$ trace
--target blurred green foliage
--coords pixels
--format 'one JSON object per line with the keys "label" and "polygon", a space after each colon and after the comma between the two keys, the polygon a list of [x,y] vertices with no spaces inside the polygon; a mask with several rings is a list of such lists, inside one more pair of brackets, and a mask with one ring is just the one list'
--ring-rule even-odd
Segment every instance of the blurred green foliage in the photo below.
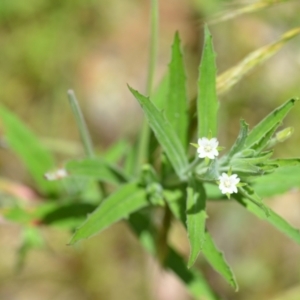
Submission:
{"label": "blurred green foliage", "polygon": [[[146,4],[141,1],[129,1],[77,0],[71,1],[49,0],[0,0],[0,100],[19,114],[39,135],[74,138],[76,134],[74,122],[67,105],[66,90],[74,86],[82,96],[85,92],[80,80],[81,62],[102,43],[106,43],[111,35],[117,32],[125,18],[133,18],[140,12],[137,8]],[[150,278],[144,255],[136,241],[123,225],[117,225],[97,239],[86,242],[83,249],[72,249],[65,247],[66,234],[52,229],[43,231],[43,238],[47,241],[45,250],[35,250],[29,254],[23,272],[18,275],[14,274],[17,250],[24,251],[29,244],[39,244],[29,238],[23,245],[19,243],[20,230],[6,224],[1,230],[0,246],[3,250],[1,261],[1,288],[3,297],[17,299],[41,299],[41,295],[58,299],[156,299],[149,291],[160,277]],[[230,299],[272,299],[289,300],[298,300],[298,294],[300,273],[295,268],[295,263],[300,257],[297,247],[263,223],[254,223],[254,219],[234,206],[217,208],[211,203],[209,209],[214,217],[209,220],[209,225],[218,242],[227,253],[240,281],[242,292],[236,295],[215,278],[204,261],[197,262],[204,268],[214,288]],[[253,125],[270,110],[287,98],[299,94],[299,61],[297,57],[299,40],[290,43],[287,49],[250,75],[230,93],[223,97],[222,134],[223,144],[230,145],[238,130],[238,119],[243,114]],[[222,23],[212,28],[218,59],[219,70],[224,70],[236,63],[251,51],[273,40],[298,23],[299,1],[285,1],[290,3],[249,16],[240,17],[227,23]],[[199,20],[221,10],[221,4],[232,4],[224,8],[233,9],[235,1],[205,1],[195,0],[192,7],[189,2],[182,5],[191,12],[186,22],[192,24],[194,31],[198,34]],[[294,192],[281,199],[274,199],[270,204],[298,225],[298,193]],[[8,175],[21,180],[27,176],[20,172],[20,163],[13,167],[14,157],[8,157],[1,148],[1,175]],[[291,141],[280,148],[277,154],[298,155],[299,135],[295,134]],[[298,113],[294,113],[287,121],[287,125],[299,127]],[[127,43],[135,43],[134,33],[127,33]],[[182,245],[186,245],[175,231],[175,240]],[[148,34],[148,23],[143,21],[144,33]],[[182,24],[169,29],[171,36]],[[161,17],[167,19],[170,14],[166,9]],[[228,239],[235,235],[235,242],[229,245]],[[191,48],[197,48],[198,38]],[[125,46],[121,51],[127,51]],[[283,206],[280,201],[286,201]],[[199,53],[192,53],[198,57]]]}
{"label": "blurred green foliage", "polygon": [[[70,1],[29,0],[25,2],[20,0],[2,0],[0,4],[0,45],[1,49],[0,66],[0,97],[1,101],[26,118],[31,125],[39,129],[40,133],[50,136],[58,135],[58,128],[69,119],[65,98],[66,90],[74,86],[81,92],[78,76],[82,60],[92,48],[98,45],[114,26],[114,20],[110,14],[119,13],[117,9],[109,9],[117,6],[112,2],[109,6],[103,1],[88,0],[84,1],[80,0]],[[61,131],[63,136],[68,129],[71,137],[75,135],[71,128]],[[65,121],[62,117],[61,114],[65,114]],[[54,125],[57,121],[58,126]]]}

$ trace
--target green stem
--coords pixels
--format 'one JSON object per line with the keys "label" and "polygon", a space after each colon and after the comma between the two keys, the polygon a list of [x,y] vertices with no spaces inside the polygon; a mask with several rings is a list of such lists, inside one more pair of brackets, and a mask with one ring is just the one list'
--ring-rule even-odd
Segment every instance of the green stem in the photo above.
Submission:
{"label": "green stem", "polygon": [[[159,13],[158,0],[151,0],[151,23],[150,44],[150,48],[148,68],[148,72],[146,90],[146,94],[151,97],[154,78],[156,61],[157,57],[158,39],[158,19]],[[143,164],[147,162],[148,157],[148,153],[150,134],[150,129],[147,120],[144,120],[141,131],[139,140],[137,158],[137,172]]]}
{"label": "green stem", "polygon": [[[76,121],[80,134],[81,139],[84,146],[86,156],[89,158],[93,158],[95,156],[91,139],[81,110],[75,94],[73,90],[68,90],[68,94],[69,102],[74,114]],[[105,198],[107,194],[104,183],[101,181],[98,183],[100,191],[102,194],[103,198]]]}
{"label": "green stem", "polygon": [[94,154],[93,147],[89,133],[80,107],[76,98],[76,96],[73,90],[68,90],[68,94],[69,102],[73,111],[76,121],[80,134],[82,142],[83,143],[86,155],[90,158],[94,157]]}
{"label": "green stem", "polygon": [[158,233],[157,246],[157,256],[160,263],[163,267],[165,265],[165,261],[168,254],[168,235],[170,230],[172,219],[172,214],[170,209],[167,204],[164,211],[164,213],[162,225]]}
{"label": "green stem", "polygon": [[200,157],[196,157],[192,163],[187,167],[188,168],[184,170],[184,174],[192,173],[195,169],[197,167],[201,164],[204,164],[204,160],[199,158]]}
{"label": "green stem", "polygon": [[151,0],[151,25],[150,44],[150,48],[149,59],[148,68],[147,87],[146,92],[148,96],[151,96],[155,69],[156,61],[157,57],[158,41],[158,31],[159,13],[158,0]]}

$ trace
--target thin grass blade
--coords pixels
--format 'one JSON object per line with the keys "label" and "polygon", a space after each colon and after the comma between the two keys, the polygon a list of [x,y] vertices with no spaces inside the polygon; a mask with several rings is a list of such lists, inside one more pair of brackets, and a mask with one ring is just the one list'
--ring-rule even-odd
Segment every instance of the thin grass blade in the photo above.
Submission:
{"label": "thin grass blade", "polygon": [[275,5],[281,4],[285,2],[292,1],[290,0],[260,0],[262,1],[257,1],[254,3],[240,7],[235,9],[233,8],[230,10],[217,14],[215,17],[211,18],[208,22],[209,26],[211,24],[215,24],[230,20],[231,19],[238,17],[242,15],[252,13],[271,7]]}
{"label": "thin grass blade", "polygon": [[217,88],[218,96],[228,91],[246,75],[250,71],[259,64],[260,64],[269,58],[277,53],[286,43],[295,37],[300,34],[300,26],[287,32],[281,36],[278,40],[255,51],[251,53],[245,58],[235,66],[221,74],[217,78]]}

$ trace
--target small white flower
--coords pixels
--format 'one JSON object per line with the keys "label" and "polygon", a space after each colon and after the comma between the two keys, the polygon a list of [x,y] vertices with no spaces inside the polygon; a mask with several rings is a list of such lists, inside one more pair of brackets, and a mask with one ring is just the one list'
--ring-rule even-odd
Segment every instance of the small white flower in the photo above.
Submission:
{"label": "small white flower", "polygon": [[49,172],[45,174],[44,175],[45,179],[51,181],[57,180],[67,177],[68,175],[67,171],[64,169],[57,169],[57,170],[53,172]]}
{"label": "small white flower", "polygon": [[205,137],[203,138],[199,138],[198,141],[198,146],[197,150],[199,157],[200,158],[204,158],[215,159],[215,157],[219,155],[218,148],[217,150],[218,146],[219,143],[216,138],[213,138],[209,139]]}
{"label": "small white flower", "polygon": [[240,181],[240,178],[235,174],[229,175],[225,173],[221,173],[223,174],[219,177],[220,184],[219,182],[219,187],[223,195],[224,194],[228,194],[237,193],[237,185]]}

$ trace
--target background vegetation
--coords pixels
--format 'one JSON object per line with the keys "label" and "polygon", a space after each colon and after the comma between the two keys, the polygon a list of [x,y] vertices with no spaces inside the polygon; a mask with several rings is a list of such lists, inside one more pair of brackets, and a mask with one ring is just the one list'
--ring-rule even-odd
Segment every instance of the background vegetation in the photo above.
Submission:
{"label": "background vegetation", "polygon": [[[140,90],[145,90],[149,41],[149,3],[145,1],[45,1],[5,1],[0,2],[0,42],[1,46],[0,69],[0,101],[21,117],[56,155],[58,162],[81,156],[83,151],[79,142],[77,129],[66,96],[67,89],[74,88],[80,100],[98,152],[104,152],[114,141],[125,138],[132,142],[141,124],[142,114],[138,105],[127,89],[126,82]],[[19,225],[3,220],[0,229],[0,246],[1,250],[0,267],[0,299],[189,299],[184,289],[171,274],[167,274],[160,270],[143,250],[124,224],[117,224],[100,235],[83,243],[78,247],[67,247],[66,242],[69,238],[69,232],[51,228],[42,228],[42,234],[46,241],[46,246],[36,240],[32,242],[36,247],[29,252],[24,262],[19,258],[25,252],[24,243],[24,233]],[[223,249],[239,280],[240,291],[237,295],[200,258],[197,263],[202,267],[211,285],[226,299],[278,299],[287,300],[298,299],[300,273],[295,263],[300,257],[298,246],[265,223],[254,218],[233,203],[221,205],[210,204],[208,225],[219,247]],[[228,93],[221,96],[222,106],[221,124],[222,132],[219,138],[224,146],[231,145],[239,129],[239,117],[245,116],[251,127],[270,111],[289,98],[299,95],[299,72],[300,66],[299,37],[286,45],[278,54],[256,69]],[[298,25],[299,1],[277,1],[282,3],[209,26],[213,35],[219,73],[237,63],[250,52],[275,40],[282,34]],[[160,26],[159,55],[156,76],[156,84],[161,80],[169,61],[170,48],[175,30],[179,30],[187,58],[188,76],[191,82],[197,75],[197,68],[200,58],[203,20],[213,21],[215,14],[245,6],[244,1],[167,1],[160,2]],[[20,160],[6,149],[5,141],[1,139],[0,160],[0,201],[2,210],[16,193],[30,206],[40,199],[31,188],[33,184]],[[295,189],[286,195],[266,200],[271,207],[296,227],[300,226],[299,192]],[[293,157],[299,155],[299,135],[296,130],[294,136],[278,149],[277,156]],[[179,224],[173,231],[171,237],[181,250],[188,255],[188,243]],[[284,125],[299,128],[299,106],[288,117]],[[195,91],[190,87],[189,94],[194,95]]]}

